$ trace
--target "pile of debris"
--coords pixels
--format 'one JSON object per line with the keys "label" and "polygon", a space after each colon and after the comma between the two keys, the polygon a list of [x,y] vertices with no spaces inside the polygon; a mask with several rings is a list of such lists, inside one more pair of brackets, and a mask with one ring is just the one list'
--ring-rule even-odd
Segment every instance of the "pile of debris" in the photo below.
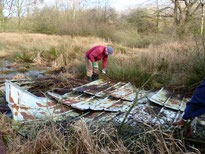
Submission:
{"label": "pile of debris", "polygon": [[[125,122],[131,125],[136,122],[141,122],[156,125],[165,125],[176,121],[181,118],[187,102],[190,98],[184,98],[183,95],[169,92],[163,88],[156,93],[152,93],[144,90],[136,89],[129,83],[118,82],[117,84],[102,80],[96,80],[98,81],[91,82],[72,89],[72,91],[62,95],[55,93],[49,92],[43,97],[39,97],[22,88],[16,84],[9,81],[5,82],[6,88],[6,98],[8,105],[12,112],[13,118],[16,121],[22,122],[48,120],[52,119],[55,120],[62,120],[68,118],[78,119],[83,117],[86,122],[96,120],[96,123],[103,121],[107,122],[111,120],[117,123],[121,123],[124,119],[125,115],[132,105],[137,96],[138,102],[131,111]],[[197,122],[205,126],[205,117],[199,117]]]}

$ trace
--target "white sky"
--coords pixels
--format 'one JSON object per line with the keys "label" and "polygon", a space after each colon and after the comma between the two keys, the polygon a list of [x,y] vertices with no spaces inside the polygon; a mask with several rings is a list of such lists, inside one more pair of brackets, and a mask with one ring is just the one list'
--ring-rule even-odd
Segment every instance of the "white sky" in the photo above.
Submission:
{"label": "white sky", "polygon": [[[141,5],[141,7],[146,5],[149,4],[153,3],[153,2],[157,0],[110,0],[111,6],[117,10],[123,10],[125,9],[134,7],[138,6],[140,7]],[[54,5],[55,1],[56,0],[44,0],[45,4],[50,5],[48,6]]]}
{"label": "white sky", "polygon": [[152,3],[151,0],[116,0],[118,1],[114,3],[113,6],[116,10],[121,10],[134,7],[139,6],[144,6],[148,4]]}

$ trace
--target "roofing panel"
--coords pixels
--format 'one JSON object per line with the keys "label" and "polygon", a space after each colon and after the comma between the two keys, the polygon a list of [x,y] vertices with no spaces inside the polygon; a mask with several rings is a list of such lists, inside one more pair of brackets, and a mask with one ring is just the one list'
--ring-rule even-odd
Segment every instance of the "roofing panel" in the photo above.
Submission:
{"label": "roofing panel", "polygon": [[72,104],[71,107],[76,109],[83,110],[87,110],[92,108],[90,107],[95,107],[99,102],[103,100],[103,98],[97,98],[94,96],[91,97],[78,103]]}
{"label": "roofing panel", "polygon": [[120,88],[121,87],[125,85],[125,83],[119,82],[117,83],[112,86],[108,88],[103,91],[102,91],[94,95],[100,97],[105,97],[109,95],[109,92],[113,91]]}
{"label": "roofing panel", "polygon": [[81,93],[87,91],[97,90],[97,88],[106,84],[107,84],[107,82],[103,80],[98,80],[91,82],[87,84],[83,85],[79,87],[73,88],[73,91],[80,92]]}
{"label": "roofing panel", "polygon": [[[97,103],[99,104],[95,104],[97,105],[91,107],[92,110],[103,110],[107,111],[107,107],[108,108],[119,101],[119,100],[110,99],[107,97],[105,98],[99,102]],[[111,111],[110,108],[109,111]],[[116,110],[111,110],[114,111]]]}
{"label": "roofing panel", "polygon": [[157,93],[150,98],[148,99],[151,101],[155,103],[163,106],[165,102],[171,95],[171,93],[166,90],[163,89],[165,88],[161,88]]}
{"label": "roofing panel", "polygon": [[[10,107],[14,116],[14,120],[18,121],[25,120],[30,120],[52,118],[60,119],[64,116],[78,117],[81,115],[68,107],[69,106],[75,109],[82,110],[105,111],[103,112],[95,112],[88,115],[83,115],[81,116],[85,116],[85,120],[91,122],[93,119],[97,123],[113,120],[116,122],[122,122],[126,113],[130,108],[133,104],[136,94],[135,90],[130,83],[122,83],[112,84],[108,82],[102,80],[98,80],[79,87],[73,89],[74,92],[67,93],[63,95],[59,95],[54,93],[47,93],[52,97],[56,99],[59,102],[57,103],[48,98],[42,97],[38,97],[34,95],[20,87],[10,82],[6,82],[6,99],[9,103],[9,107]],[[182,114],[181,111],[184,111],[188,98],[184,98],[183,101],[181,95],[175,95],[175,94],[170,97],[172,93],[162,88],[156,94],[152,96],[149,100],[162,106],[155,105],[146,104],[148,100],[142,101],[140,100],[149,93],[145,91],[140,91],[138,97],[140,99],[133,109],[131,111],[126,120],[126,122],[130,122],[135,121],[155,124],[164,124],[175,121],[180,118]],[[174,111],[164,108],[163,106],[174,109],[179,111]],[[201,118],[202,123],[205,121]],[[62,104],[68,105],[64,107]]]}
{"label": "roofing panel", "polygon": [[83,92],[91,95],[96,95],[97,93],[105,91],[105,90],[113,85],[113,83],[108,82],[106,83],[100,84],[96,86],[90,86],[89,89],[88,89]]}
{"label": "roofing panel", "polygon": [[166,105],[164,106],[175,110],[179,110],[181,104],[183,99],[183,95],[181,94],[175,94],[170,97],[172,98],[170,98],[166,101],[164,105]]}
{"label": "roofing panel", "polygon": [[46,98],[40,97],[38,97],[32,94],[18,86],[10,82],[6,82],[6,99],[9,104],[9,108],[11,109],[13,116],[14,120],[19,121],[28,120],[43,119],[47,119],[52,117],[56,117],[71,113],[73,110],[70,109],[70,108],[57,104]]}
{"label": "roofing panel", "polygon": [[186,103],[191,100],[189,99],[191,98],[183,98],[183,100],[179,109],[180,111],[184,111],[186,107]]}
{"label": "roofing panel", "polygon": [[132,99],[133,100],[129,100],[127,101],[131,101],[135,100],[133,98],[136,92],[135,91],[132,85],[130,84],[132,83],[128,83],[123,86],[119,88],[112,91],[108,92],[108,94],[116,98],[119,98],[127,100],[127,96],[130,96],[128,97]]}
{"label": "roofing panel", "polygon": [[117,102],[106,108],[106,111],[113,111],[120,112],[124,112],[128,111],[131,106],[132,106],[133,102],[128,101],[118,100]]}

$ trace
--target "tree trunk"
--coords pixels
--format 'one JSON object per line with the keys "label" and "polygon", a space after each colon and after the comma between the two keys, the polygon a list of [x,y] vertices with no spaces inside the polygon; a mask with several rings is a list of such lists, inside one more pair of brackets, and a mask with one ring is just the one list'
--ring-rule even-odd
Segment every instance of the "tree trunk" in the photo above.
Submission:
{"label": "tree trunk", "polygon": [[204,5],[205,4],[201,3],[202,10],[201,19],[201,35],[203,35],[204,25]]}
{"label": "tree trunk", "polygon": [[157,18],[156,22],[157,28],[158,30],[159,28],[159,0],[156,0],[157,10],[156,14]]}
{"label": "tree trunk", "polygon": [[74,20],[75,19],[76,13],[76,5],[75,0],[73,0],[73,11],[72,14],[73,12],[72,16]]}

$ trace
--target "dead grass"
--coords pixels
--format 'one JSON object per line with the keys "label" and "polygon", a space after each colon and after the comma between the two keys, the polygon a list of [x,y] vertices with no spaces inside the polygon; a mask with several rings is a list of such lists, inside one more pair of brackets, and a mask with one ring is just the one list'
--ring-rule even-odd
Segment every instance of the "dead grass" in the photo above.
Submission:
{"label": "dead grass", "polygon": [[0,127],[4,140],[4,142],[7,153],[29,153],[33,154],[42,153],[59,153],[64,154],[68,153],[73,154],[82,154],[86,153],[93,154],[112,154],[118,153],[122,154],[137,153],[181,153],[200,153],[198,149],[188,145],[186,147],[184,140],[179,138],[174,137],[174,129],[164,129],[160,127],[155,127],[145,124],[141,123],[131,126],[124,125],[122,131],[118,132],[115,124],[110,123],[102,126],[93,126],[90,124],[86,124],[82,119],[73,124],[70,124],[69,120],[67,120],[55,123],[53,122],[43,123],[40,125],[34,124],[29,127],[28,128],[27,132],[31,134],[35,131],[36,136],[26,136],[29,138],[25,138],[17,133],[12,127],[10,122],[1,116],[1,123]]}
{"label": "dead grass", "polygon": [[[14,61],[21,62],[32,62],[39,66],[39,65],[50,66],[55,70],[63,67],[68,70],[67,72],[82,78],[85,76],[84,59],[85,52],[92,47],[96,45],[111,45],[115,49],[115,53],[108,61],[108,75],[114,80],[132,81],[134,83],[139,86],[154,72],[158,72],[159,76],[153,80],[149,87],[159,88],[162,86],[172,86],[187,88],[187,84],[191,73],[195,64],[193,57],[195,54],[203,52],[201,45],[197,46],[192,40],[185,42],[171,42],[158,45],[151,45],[147,48],[137,49],[139,48],[130,48],[119,44],[115,44],[96,37],[77,37],[53,35],[22,33],[0,33],[0,50],[2,54],[1,57],[12,55]],[[201,78],[197,76],[196,80],[198,83]],[[127,76],[126,71],[130,72]],[[197,65],[202,65],[199,62]],[[195,76],[194,71],[192,76]],[[201,67],[197,66],[197,69]]]}

